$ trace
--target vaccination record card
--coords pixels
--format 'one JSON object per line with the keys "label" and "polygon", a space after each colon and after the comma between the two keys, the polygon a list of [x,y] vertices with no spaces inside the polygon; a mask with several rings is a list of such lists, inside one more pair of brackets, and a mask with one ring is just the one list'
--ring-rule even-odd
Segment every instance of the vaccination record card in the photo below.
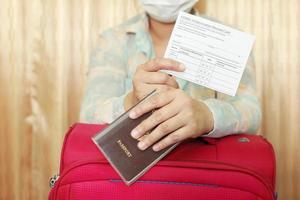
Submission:
{"label": "vaccination record card", "polygon": [[192,15],[184,12],[180,12],[175,24],[174,28],[165,53],[165,57],[178,61],[184,64],[186,68],[184,72],[178,72],[167,70],[161,70],[177,77],[232,96],[235,96],[240,81],[245,68],[255,40],[254,36],[225,25],[197,16]]}

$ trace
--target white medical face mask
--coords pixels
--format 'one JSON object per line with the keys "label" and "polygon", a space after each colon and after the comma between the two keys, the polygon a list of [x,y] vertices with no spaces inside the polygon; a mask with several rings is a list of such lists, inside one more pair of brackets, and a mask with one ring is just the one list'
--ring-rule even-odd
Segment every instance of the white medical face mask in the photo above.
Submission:
{"label": "white medical face mask", "polygon": [[140,1],[143,6],[145,10],[150,16],[158,21],[168,23],[174,22],[176,20],[179,13],[181,11],[189,12],[198,1],[199,0],[140,0]]}

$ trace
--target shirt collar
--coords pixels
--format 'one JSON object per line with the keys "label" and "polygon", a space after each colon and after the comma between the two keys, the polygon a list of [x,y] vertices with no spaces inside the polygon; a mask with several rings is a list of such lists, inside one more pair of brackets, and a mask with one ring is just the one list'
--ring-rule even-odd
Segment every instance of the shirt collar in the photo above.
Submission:
{"label": "shirt collar", "polygon": [[148,59],[149,59],[153,58],[155,53],[153,45],[151,36],[149,32],[149,21],[148,23],[149,18],[147,14],[144,12],[134,18],[133,17],[133,22],[132,22],[126,26],[125,31],[127,35],[134,35],[136,43],[137,49],[145,54]]}
{"label": "shirt collar", "polygon": [[125,30],[127,34],[136,34],[142,30],[145,30],[143,31],[148,32],[149,27],[148,16],[148,15],[144,12],[142,13],[138,16],[138,20],[136,22],[132,23],[131,24],[127,26]]}

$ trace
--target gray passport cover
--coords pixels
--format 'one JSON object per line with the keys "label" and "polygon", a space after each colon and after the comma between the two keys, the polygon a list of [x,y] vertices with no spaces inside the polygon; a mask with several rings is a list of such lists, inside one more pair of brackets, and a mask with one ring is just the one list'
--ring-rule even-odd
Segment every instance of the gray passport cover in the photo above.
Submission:
{"label": "gray passport cover", "polygon": [[[153,151],[151,146],[144,151],[140,150],[137,146],[138,140],[131,137],[130,133],[132,129],[136,127],[141,122],[152,114],[152,112],[147,113],[137,119],[133,119],[129,118],[129,112],[132,108],[124,113],[101,132],[92,137],[92,139],[97,146],[101,151],[112,166],[117,172],[126,184],[129,185],[134,182],[154,165],[161,159],[177,146],[177,144],[172,145],[158,152]],[[146,97],[137,104],[137,105],[141,103],[150,96],[156,92],[154,90]]]}

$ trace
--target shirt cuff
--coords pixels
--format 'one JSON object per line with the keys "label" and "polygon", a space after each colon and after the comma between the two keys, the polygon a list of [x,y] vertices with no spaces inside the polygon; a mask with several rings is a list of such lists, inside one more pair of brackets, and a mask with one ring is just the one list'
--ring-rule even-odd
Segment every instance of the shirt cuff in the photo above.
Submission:
{"label": "shirt cuff", "polygon": [[205,99],[207,100],[203,100],[202,102],[207,105],[213,116],[214,124],[213,130],[206,134],[202,135],[202,137],[206,137],[217,138],[223,137],[231,133],[231,128],[228,127],[224,119],[224,112],[223,114],[224,109],[222,109],[223,103],[216,99]]}

